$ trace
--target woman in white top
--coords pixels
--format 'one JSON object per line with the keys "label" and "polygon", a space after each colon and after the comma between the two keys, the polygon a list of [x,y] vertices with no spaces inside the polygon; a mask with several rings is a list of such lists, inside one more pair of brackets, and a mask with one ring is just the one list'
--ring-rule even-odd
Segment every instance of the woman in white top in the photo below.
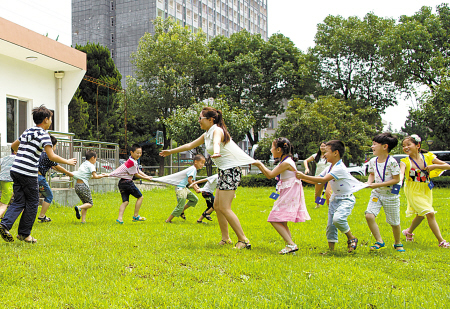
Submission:
{"label": "woman in white top", "polygon": [[[309,174],[310,170],[309,171],[308,163],[314,160],[316,164],[315,176],[319,176],[324,169],[329,168],[331,164],[327,161],[324,155],[326,148],[326,142],[322,142],[317,153],[312,155],[303,162],[305,169],[305,174]],[[322,194],[324,185],[315,185],[315,202]],[[327,204],[329,204],[329,200],[332,193],[331,186],[327,185],[325,195]],[[316,203],[315,208],[319,208],[320,204]]]}
{"label": "woman in white top", "polygon": [[189,150],[199,146],[205,143],[206,151],[210,154],[213,161],[219,170],[219,177],[214,204],[222,235],[222,239],[218,245],[224,245],[232,243],[228,230],[228,223],[236,234],[238,239],[235,248],[240,249],[244,248],[251,249],[251,246],[243,231],[238,218],[231,209],[231,204],[240,181],[241,177],[241,170],[240,166],[254,163],[256,161],[250,157],[232,141],[222,117],[222,111],[209,107],[205,107],[200,114],[199,121],[201,129],[207,131],[194,141],[173,149],[164,150],[159,153],[164,157],[172,154]]}

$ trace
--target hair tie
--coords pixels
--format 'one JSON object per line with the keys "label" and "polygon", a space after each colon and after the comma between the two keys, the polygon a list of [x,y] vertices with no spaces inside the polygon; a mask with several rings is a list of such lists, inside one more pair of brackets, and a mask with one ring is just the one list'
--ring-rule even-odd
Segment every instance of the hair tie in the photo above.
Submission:
{"label": "hair tie", "polygon": [[415,141],[420,143],[421,142],[421,138],[416,134],[412,134],[410,137],[414,139]]}

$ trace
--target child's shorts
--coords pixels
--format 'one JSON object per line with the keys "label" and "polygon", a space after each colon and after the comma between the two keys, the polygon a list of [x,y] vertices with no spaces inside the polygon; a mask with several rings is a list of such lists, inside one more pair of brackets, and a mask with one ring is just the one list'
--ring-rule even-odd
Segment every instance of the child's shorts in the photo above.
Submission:
{"label": "child's shorts", "polygon": [[206,202],[208,210],[211,208],[213,208],[215,198],[213,194],[209,192],[203,191],[202,190],[202,195]]}
{"label": "child's shorts", "polygon": [[400,200],[399,195],[393,194],[380,194],[376,192],[372,191],[368,205],[365,214],[370,213],[377,217],[380,211],[383,206],[386,217],[386,222],[391,225],[396,226],[400,224]]}
{"label": "child's shorts", "polygon": [[120,179],[119,183],[118,184],[119,190],[121,194],[123,203],[124,202],[129,202],[129,196],[131,195],[136,198],[138,199],[138,198],[142,197],[142,193],[140,191],[136,186],[132,180],[124,179]]}
{"label": "child's shorts", "polygon": [[218,175],[218,183],[217,188],[220,190],[237,190],[237,188],[241,180],[242,171],[240,167],[239,166],[237,167],[231,168],[224,170],[219,169]]}
{"label": "child's shorts", "polygon": [[82,202],[83,204],[88,203],[92,205],[93,205],[93,202],[91,192],[89,187],[84,183],[76,183],[75,186],[75,191],[78,196]]}
{"label": "child's shorts", "polygon": [[13,193],[13,182],[0,181],[1,191],[2,192],[1,197],[1,203],[5,204],[9,204],[10,201]]}

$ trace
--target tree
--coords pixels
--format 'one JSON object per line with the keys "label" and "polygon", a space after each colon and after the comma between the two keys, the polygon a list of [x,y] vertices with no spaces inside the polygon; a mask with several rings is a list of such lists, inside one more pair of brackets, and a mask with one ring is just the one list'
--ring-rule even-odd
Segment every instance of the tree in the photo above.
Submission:
{"label": "tree", "polygon": [[284,108],[280,101],[291,97],[298,90],[299,78],[299,57],[301,53],[294,45],[290,39],[280,34],[273,34],[266,43],[259,34],[252,35],[243,29],[242,31],[232,34],[230,38],[219,36],[214,37],[209,44],[211,55],[215,55],[219,58],[210,57],[216,59],[212,63],[217,73],[214,77],[216,82],[216,87],[212,93],[213,97],[223,96],[231,106],[244,108],[252,111],[256,121],[252,131],[247,134],[251,145],[257,144],[259,137],[258,132],[263,128],[267,127],[268,121],[267,116],[276,116],[284,112]]}
{"label": "tree", "polygon": [[[293,145],[295,154],[297,152],[300,158],[306,158],[316,152],[320,142],[335,139],[342,140],[346,146],[346,153],[343,158],[347,162],[358,163],[364,161],[364,153],[369,150],[371,143],[371,139],[381,128],[381,119],[376,109],[369,106],[356,109],[346,101],[335,98],[331,96],[326,97],[319,97],[316,101],[312,103],[299,99],[295,99],[290,102],[286,112],[286,118],[280,121],[279,126],[276,131],[275,137],[285,137],[289,139]],[[376,125],[370,124],[364,120],[370,117],[375,118]]]}
{"label": "tree", "polygon": [[312,53],[319,61],[320,78],[324,88],[334,91],[336,96],[359,106],[370,106],[382,111],[387,107],[396,104],[396,88],[387,78],[383,67],[384,59],[380,53],[379,46],[386,32],[394,26],[394,20],[381,18],[369,12],[361,21],[358,17],[350,17],[346,19],[340,16],[327,16],[323,23],[319,24],[315,39],[316,46],[312,49]]}
{"label": "tree", "polygon": [[[142,90],[146,92],[145,99],[136,101],[137,106],[140,110],[142,115],[148,118],[155,118],[163,120],[169,117],[177,108],[190,106],[197,92],[195,85],[196,77],[204,67],[207,54],[206,35],[201,32],[194,34],[188,28],[184,28],[175,23],[172,19],[165,19],[157,18],[154,22],[155,34],[146,33],[141,39],[137,51],[132,54],[132,62],[136,69],[136,79],[142,86]],[[164,144],[163,149],[167,149],[169,145],[165,124],[161,121],[160,126],[164,136]],[[160,157],[160,172],[162,176],[164,168],[164,159]]]}
{"label": "tree", "polygon": [[406,90],[410,90],[417,84],[426,85],[432,90],[441,83],[442,73],[447,71],[450,65],[449,50],[450,52],[450,9],[446,3],[437,6],[436,10],[438,14],[432,14],[431,7],[423,6],[420,11],[409,17],[404,15],[400,17],[399,24],[389,30],[381,44],[381,50],[385,60],[384,65],[388,71],[390,76],[390,80],[400,87]]}
{"label": "tree", "polygon": [[89,115],[87,111],[89,105],[81,98],[79,94],[80,90],[78,88],[69,105],[69,131],[75,134],[76,137],[79,138],[83,136],[83,133],[87,131],[87,128],[89,119]]}
{"label": "tree", "polygon": [[[117,138],[114,132],[117,132],[119,123],[112,120],[117,117],[116,111],[118,107],[118,101],[116,97],[116,92],[106,87],[101,86],[83,79],[79,86],[78,96],[84,101],[88,103],[87,108],[88,120],[86,124],[86,129],[75,132],[77,138],[84,139],[98,140],[112,142],[117,142]],[[84,46],[76,45],[76,49],[87,53],[87,71],[85,75],[101,80],[118,89],[121,89],[121,75],[117,69],[112,59],[108,48],[99,44],[88,43]],[[70,113],[78,110],[69,105],[69,122],[78,122],[77,116]],[[97,106],[98,108],[98,129],[97,126]],[[97,98],[97,89],[98,91],[98,101]]]}

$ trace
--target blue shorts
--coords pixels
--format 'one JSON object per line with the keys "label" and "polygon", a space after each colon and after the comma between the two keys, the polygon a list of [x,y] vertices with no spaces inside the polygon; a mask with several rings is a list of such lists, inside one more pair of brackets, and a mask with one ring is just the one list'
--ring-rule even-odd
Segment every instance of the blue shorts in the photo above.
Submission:
{"label": "blue shorts", "polygon": [[47,181],[46,180],[45,176],[39,175],[38,176],[38,183],[40,188],[42,187],[42,191],[40,190],[41,194],[45,197],[44,201],[50,204],[52,203],[53,198],[53,194],[51,189]]}
{"label": "blue shorts", "polygon": [[142,197],[142,193],[140,191],[136,186],[132,180],[124,179],[120,179],[119,184],[118,182],[118,187],[122,197],[122,201],[125,202],[129,202],[129,196],[131,195],[138,199],[138,198]]}

